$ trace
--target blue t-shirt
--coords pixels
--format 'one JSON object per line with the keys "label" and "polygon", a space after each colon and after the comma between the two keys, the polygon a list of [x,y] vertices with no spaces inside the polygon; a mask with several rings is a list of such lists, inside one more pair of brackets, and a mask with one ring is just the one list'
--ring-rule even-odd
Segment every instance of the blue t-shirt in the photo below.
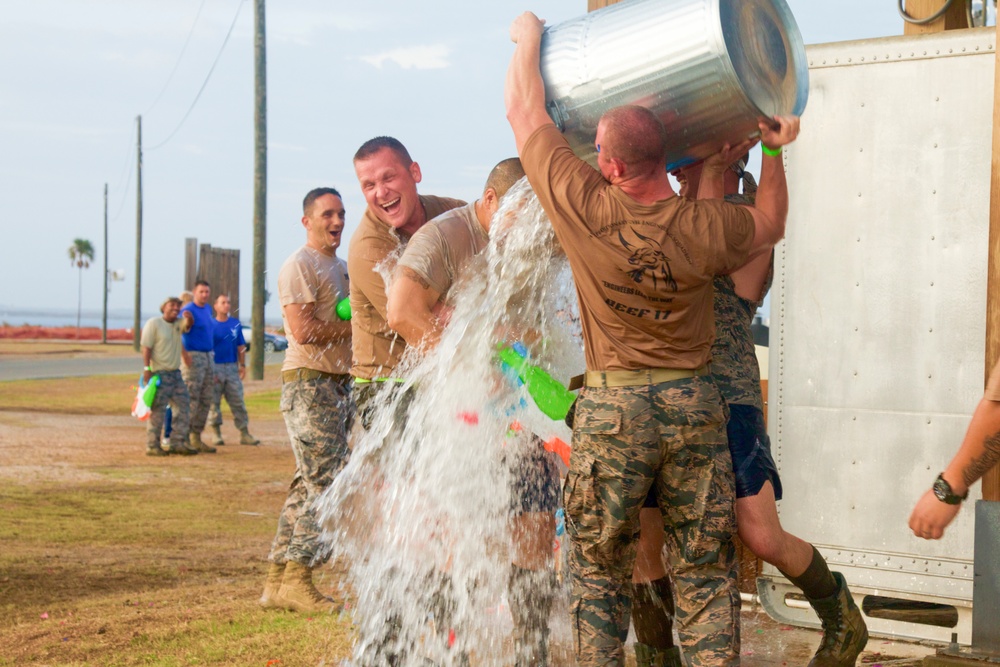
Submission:
{"label": "blue t-shirt", "polygon": [[242,329],[242,325],[238,319],[230,317],[224,323],[214,319],[214,359],[216,364],[233,363],[238,362],[238,347],[246,345]]}
{"label": "blue t-shirt", "polygon": [[194,321],[190,330],[182,335],[184,348],[189,351],[208,352],[213,351],[213,343],[214,319],[210,304],[200,307],[192,302],[183,307],[181,312],[187,311],[192,313]]}

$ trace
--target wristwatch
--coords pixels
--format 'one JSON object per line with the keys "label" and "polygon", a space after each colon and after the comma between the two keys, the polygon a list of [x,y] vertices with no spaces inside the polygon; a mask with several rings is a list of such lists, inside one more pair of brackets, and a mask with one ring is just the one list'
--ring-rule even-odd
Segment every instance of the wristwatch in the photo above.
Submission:
{"label": "wristwatch", "polygon": [[953,505],[957,505],[968,498],[968,489],[962,497],[954,493],[952,488],[948,482],[943,478],[943,473],[939,474],[934,483],[932,489],[935,496],[938,500],[946,504]]}

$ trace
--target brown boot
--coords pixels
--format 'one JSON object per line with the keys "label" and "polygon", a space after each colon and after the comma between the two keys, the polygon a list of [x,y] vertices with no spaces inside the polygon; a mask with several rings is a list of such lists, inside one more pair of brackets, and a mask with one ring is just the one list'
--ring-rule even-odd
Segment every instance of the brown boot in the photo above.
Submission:
{"label": "brown boot", "polygon": [[285,564],[270,563],[268,570],[263,593],[258,602],[263,608],[279,608],[283,605],[276,604],[275,599],[281,586],[285,569]]}
{"label": "brown boot", "polygon": [[858,656],[863,650],[868,640],[867,628],[862,615],[855,603],[842,574],[838,572],[832,572],[838,586],[837,593],[827,598],[808,601],[821,620],[824,634],[818,650],[809,664],[810,667],[849,667],[854,665]]}
{"label": "brown boot", "polygon": [[221,425],[212,425],[211,428],[213,434],[212,441],[212,445],[219,446],[225,444],[221,433]]}
{"label": "brown boot", "polygon": [[191,432],[189,435],[189,446],[190,448],[202,453],[216,453],[216,448],[210,446],[203,442],[199,433]]}
{"label": "brown boot", "polygon": [[260,441],[249,433],[248,429],[242,429],[241,432],[240,441],[239,441],[241,445],[259,445]]}
{"label": "brown boot", "polygon": [[312,569],[293,561],[288,561],[285,566],[282,582],[276,597],[272,597],[273,602],[291,610],[307,613],[332,613],[340,610],[334,600],[322,595],[316,588],[312,580]]}

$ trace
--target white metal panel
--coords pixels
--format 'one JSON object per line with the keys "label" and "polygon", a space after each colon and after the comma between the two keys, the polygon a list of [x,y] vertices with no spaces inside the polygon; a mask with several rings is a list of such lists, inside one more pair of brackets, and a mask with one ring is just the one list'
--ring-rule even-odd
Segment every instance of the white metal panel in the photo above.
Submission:
{"label": "white metal panel", "polygon": [[[960,642],[969,643],[968,609],[972,596],[973,512],[963,511],[940,542],[916,540],[906,525],[912,506],[955,452],[984,388],[985,314],[995,28],[914,36],[808,46],[811,90],[799,140],[785,151],[791,202],[786,240],[778,247],[770,332],[769,431],[784,487],[780,513],[784,528],[816,544],[858,593],[867,592],[953,604],[961,608]],[[878,631],[940,640],[941,629],[877,622]]]}

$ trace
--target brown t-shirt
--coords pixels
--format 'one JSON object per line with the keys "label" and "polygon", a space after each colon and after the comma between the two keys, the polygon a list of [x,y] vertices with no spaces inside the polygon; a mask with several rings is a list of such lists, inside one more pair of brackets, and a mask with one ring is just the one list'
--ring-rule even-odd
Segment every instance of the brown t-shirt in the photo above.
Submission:
{"label": "brown t-shirt", "polygon": [[987,400],[994,401],[1000,401],[1000,360],[991,371],[984,396]]}
{"label": "brown t-shirt", "polygon": [[278,290],[284,327],[289,344],[281,370],[307,369],[336,374],[347,374],[350,369],[350,345],[348,341],[326,344],[302,344],[296,341],[284,311],[286,305],[314,303],[314,315],[317,319],[328,322],[339,322],[335,309],[338,302],[349,294],[349,283],[347,265],[343,260],[334,256],[328,256],[309,246],[302,246],[285,261],[280,270],[278,278]]}
{"label": "brown t-shirt", "polygon": [[575,156],[555,126],[547,125],[531,135],[523,148],[522,163],[531,185],[552,222],[558,240],[569,258],[579,301],[588,370],[612,370],[650,368],[696,369],[709,361],[714,332],[713,276],[731,271],[745,263],[754,235],[754,222],[748,210],[719,200],[693,201],[676,196],[650,205],[640,204],[609,183],[589,165]]}
{"label": "brown t-shirt", "polygon": [[[371,379],[389,377],[401,358],[406,346],[406,342],[387,326],[387,287],[384,276],[390,276],[409,238],[379,220],[367,208],[359,226],[351,238],[348,254],[348,269],[352,277],[350,294],[353,356],[351,374],[358,378]],[[420,195],[419,199],[429,220],[451,209],[466,204],[462,200]]]}
{"label": "brown t-shirt", "polygon": [[429,286],[441,295],[440,300],[450,305],[447,295],[456,278],[469,260],[487,246],[489,239],[476,214],[474,202],[464,206],[452,209],[434,219],[417,231],[410,240],[398,263],[399,267],[408,267],[427,282]]}

